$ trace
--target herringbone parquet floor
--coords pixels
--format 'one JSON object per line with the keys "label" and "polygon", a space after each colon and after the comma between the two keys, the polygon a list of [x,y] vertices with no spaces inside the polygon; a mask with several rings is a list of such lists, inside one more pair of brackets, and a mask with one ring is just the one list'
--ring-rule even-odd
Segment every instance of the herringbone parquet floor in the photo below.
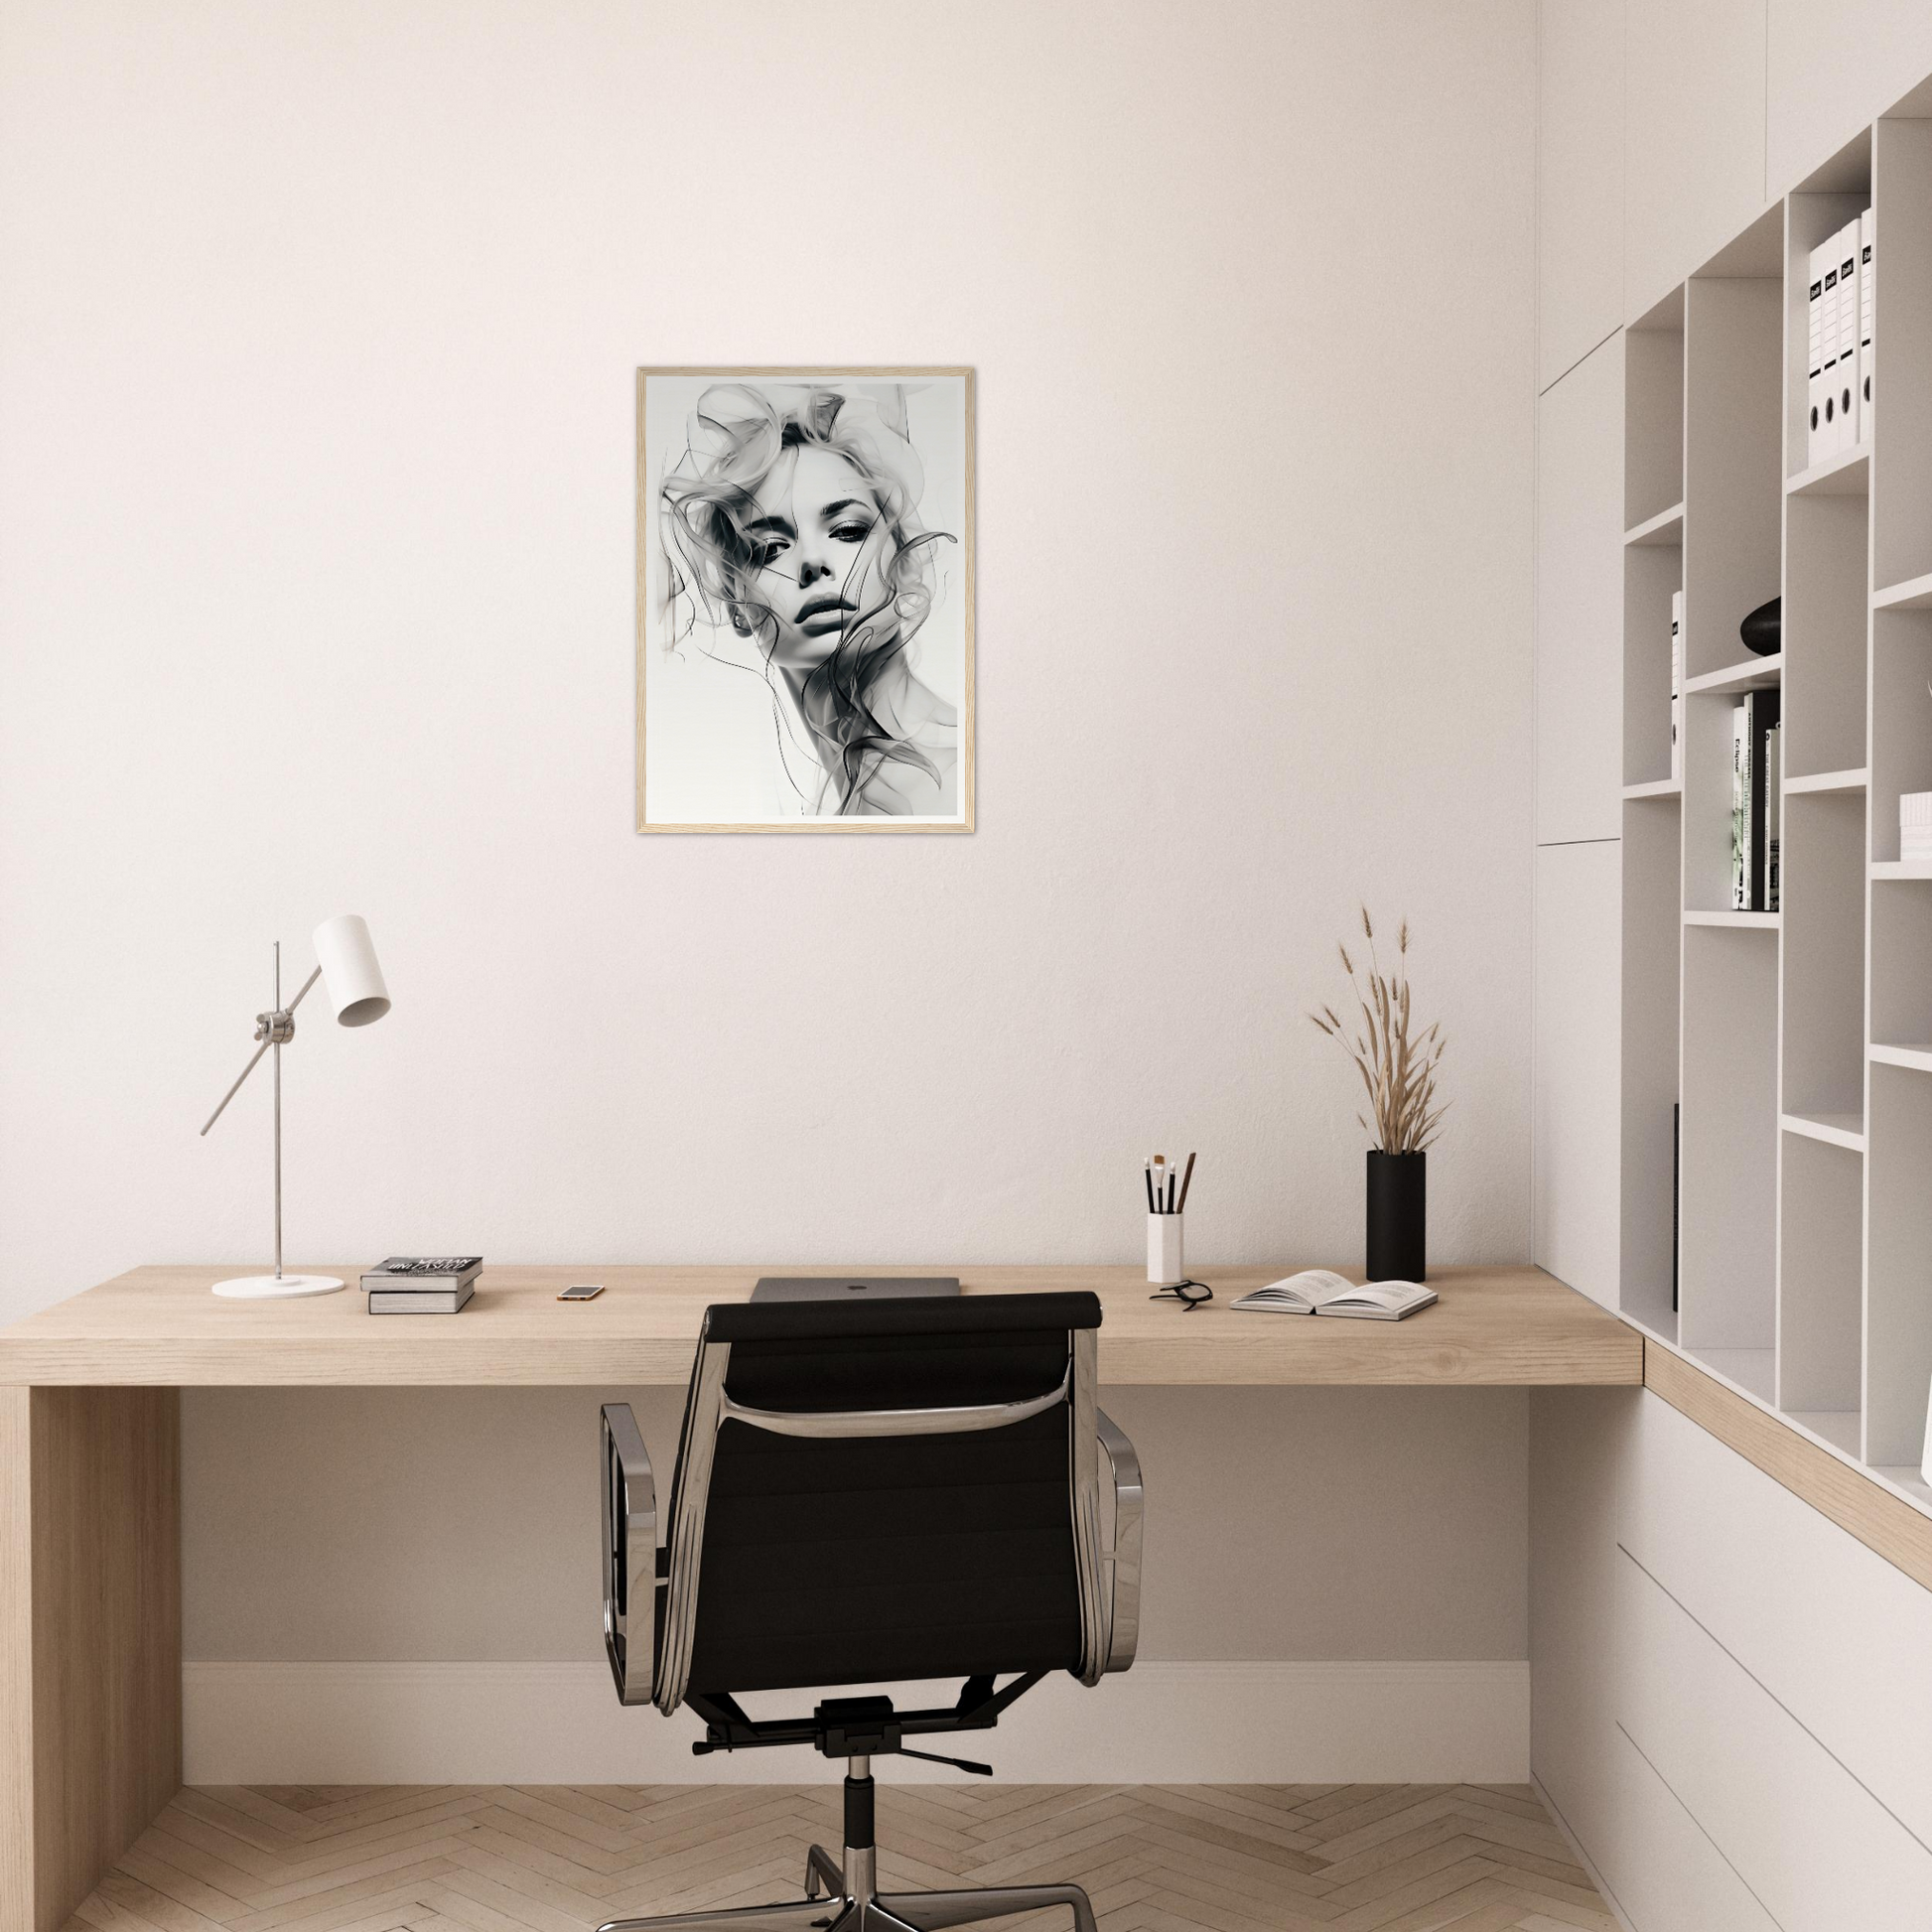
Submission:
{"label": "herringbone parquet floor", "polygon": [[[839,1845],[837,1780],[819,1786],[189,1788],[179,1795],[69,1922],[99,1932],[580,1932],[615,1917],[760,1903],[800,1896],[807,1845]],[[1071,1880],[1087,1886],[1104,1932],[1615,1932],[1614,1921],[1527,1786],[1306,1786],[1042,1787],[950,1784],[889,1785],[878,1796],[881,1890]],[[1064,1912],[1007,1924],[1064,1932]]]}

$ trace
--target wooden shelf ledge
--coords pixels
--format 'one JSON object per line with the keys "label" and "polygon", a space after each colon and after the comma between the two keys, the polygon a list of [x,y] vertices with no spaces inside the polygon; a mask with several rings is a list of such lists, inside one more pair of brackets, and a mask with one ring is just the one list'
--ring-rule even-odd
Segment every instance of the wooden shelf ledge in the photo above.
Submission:
{"label": "wooden shelf ledge", "polygon": [[[1762,1403],[1732,1389],[1675,1349],[1648,1336],[1644,1342],[1645,1386],[1921,1586],[1932,1590],[1932,1504],[1908,1498],[1913,1487],[1932,1497],[1912,1471],[1897,1472],[1857,1463],[1849,1453],[1816,1441]],[[1913,1477],[1909,1485],[1895,1480],[1900,1473]],[[1826,1430],[1813,1433],[1830,1441]]]}

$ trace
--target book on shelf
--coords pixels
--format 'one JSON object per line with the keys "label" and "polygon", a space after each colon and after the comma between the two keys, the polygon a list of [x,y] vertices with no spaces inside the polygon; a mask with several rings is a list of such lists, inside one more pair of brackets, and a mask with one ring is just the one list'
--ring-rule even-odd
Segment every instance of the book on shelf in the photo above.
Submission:
{"label": "book on shelf", "polygon": [[1329,1270],[1307,1270],[1265,1286],[1235,1300],[1230,1308],[1242,1311],[1398,1320],[1438,1301],[1435,1291],[1414,1282],[1395,1280],[1358,1285]]}
{"label": "book on shelf", "polygon": [[1750,862],[1748,844],[1749,815],[1748,733],[1746,707],[1740,702],[1732,708],[1731,723],[1730,830],[1730,905],[1733,910],[1749,909]]}
{"label": "book on shelf", "polygon": [[1764,743],[1762,801],[1764,868],[1763,909],[1774,912],[1780,909],[1781,834],[1781,722],[1773,720],[1766,733]]}
{"label": "book on shelf", "polygon": [[1671,608],[1671,650],[1670,717],[1671,737],[1670,777],[1675,782],[1682,782],[1683,636],[1682,630],[1683,594],[1680,588],[1672,593]]}
{"label": "book on shelf", "polygon": [[362,1274],[359,1285],[365,1292],[384,1291],[407,1293],[446,1292],[473,1285],[483,1264],[481,1256],[434,1257],[407,1257],[391,1256]]}
{"label": "book on shelf", "polygon": [[1732,710],[1731,829],[1730,905],[1735,910],[1777,910],[1770,897],[1770,836],[1779,821],[1770,804],[1772,784],[1767,740],[1779,721],[1780,691],[1769,689],[1748,691]]}
{"label": "book on shelf", "polygon": [[423,1314],[459,1312],[475,1295],[474,1281],[469,1281],[457,1288],[413,1288],[370,1291],[366,1298],[366,1311],[372,1314]]}
{"label": "book on shelf", "polygon": [[1780,724],[1781,691],[1774,687],[1746,692],[1744,702],[1746,714],[1750,867],[1749,878],[1749,909],[1761,911],[1777,910],[1770,890],[1771,828],[1776,822],[1770,803],[1775,780],[1769,748],[1770,733]]}
{"label": "book on shelf", "polygon": [[1825,277],[1829,248],[1823,244],[1810,250],[1808,267],[1807,445],[1807,468],[1819,463],[1825,454],[1824,411],[1826,388],[1825,361]]}
{"label": "book on shelf", "polygon": [[1835,395],[1838,408],[1836,451],[1845,454],[1856,448],[1858,439],[1860,305],[1860,222],[1856,217],[1842,228],[1837,239],[1838,283],[1837,385]]}

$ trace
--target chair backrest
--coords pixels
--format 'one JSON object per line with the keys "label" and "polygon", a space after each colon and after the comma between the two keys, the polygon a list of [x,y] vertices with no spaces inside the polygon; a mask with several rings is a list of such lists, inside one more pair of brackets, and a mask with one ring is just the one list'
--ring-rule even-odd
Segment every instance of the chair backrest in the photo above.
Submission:
{"label": "chair backrest", "polygon": [[718,1305],[708,1311],[690,1387],[673,1486],[654,1697],[671,1713],[691,1691],[707,1695],[1064,1668],[1091,1683],[1105,1670],[1110,1637],[1098,1541],[1095,1374],[1099,1303],[1091,1294],[1042,1294],[875,1302]]}

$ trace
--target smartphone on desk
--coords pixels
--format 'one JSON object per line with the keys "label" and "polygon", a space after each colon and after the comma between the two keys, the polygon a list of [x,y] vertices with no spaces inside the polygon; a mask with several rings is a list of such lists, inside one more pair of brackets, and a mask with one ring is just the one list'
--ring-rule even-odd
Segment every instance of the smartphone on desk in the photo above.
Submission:
{"label": "smartphone on desk", "polygon": [[565,1302],[581,1302],[594,1299],[604,1292],[604,1284],[575,1284],[560,1293],[556,1299]]}

